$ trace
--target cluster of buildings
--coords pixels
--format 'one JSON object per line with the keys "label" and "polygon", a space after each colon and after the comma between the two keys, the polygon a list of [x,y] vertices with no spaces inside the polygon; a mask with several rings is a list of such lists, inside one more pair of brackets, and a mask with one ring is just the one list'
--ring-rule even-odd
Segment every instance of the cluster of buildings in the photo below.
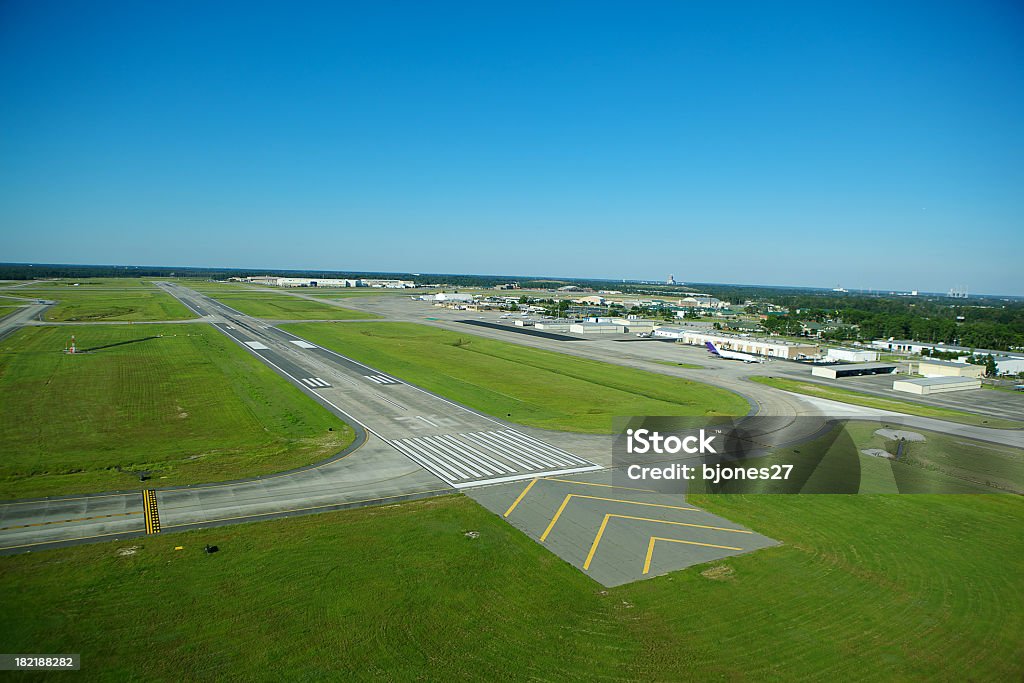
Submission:
{"label": "cluster of buildings", "polygon": [[350,279],[328,278],[289,277],[273,276],[254,276],[250,277],[231,277],[228,281],[239,281],[268,286],[285,287],[367,287],[400,289],[417,287],[415,282],[407,280],[381,279]]}
{"label": "cluster of buildings", "polygon": [[[959,354],[956,360],[961,365],[966,365],[969,358],[978,359],[992,356],[996,364],[998,375],[1018,375],[1024,371],[1024,353],[958,346],[935,343],[918,342],[911,340],[890,339],[884,340],[876,340],[870,343],[873,348],[894,353],[918,354],[938,352]],[[927,361],[934,365],[937,361]]]}
{"label": "cluster of buildings", "polygon": [[709,341],[718,348],[772,358],[794,360],[815,359],[820,357],[822,351],[818,345],[794,342],[775,338],[757,338],[701,329],[660,326],[653,330],[653,337],[673,339],[690,345],[703,346]]}

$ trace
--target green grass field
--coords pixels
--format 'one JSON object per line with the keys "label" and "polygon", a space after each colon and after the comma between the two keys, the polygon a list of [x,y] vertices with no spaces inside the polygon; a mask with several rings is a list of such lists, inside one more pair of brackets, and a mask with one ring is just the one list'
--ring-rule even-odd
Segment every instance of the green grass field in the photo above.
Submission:
{"label": "green grass field", "polygon": [[119,286],[107,283],[83,284],[77,287],[64,283],[48,283],[45,287],[33,286],[11,290],[18,296],[48,299],[59,302],[46,311],[45,320],[57,322],[82,322],[105,321],[119,322],[181,320],[196,317],[185,306],[169,295],[147,282],[125,280],[127,284]]}
{"label": "green grass field", "polygon": [[[0,647],[8,652],[81,652],[83,677],[88,680],[601,680],[605,681],[754,680],[1020,680],[1024,672],[1024,595],[1018,583],[1024,567],[1024,502],[1018,496],[762,496],[697,496],[691,501],[782,541],[781,546],[607,590],[466,497],[451,496],[404,504],[0,557]],[[221,550],[209,557],[201,551],[206,542]]]}
{"label": "green grass field", "polygon": [[[0,499],[101,491],[140,487],[136,471],[151,470],[155,486],[225,480],[286,470],[326,458],[352,441],[351,429],[210,326],[194,325],[119,325],[26,328],[0,342],[0,480]],[[79,349],[90,351],[71,357],[61,352],[73,333]]]}
{"label": "green grass field", "polygon": [[925,417],[932,417],[965,424],[996,428],[1013,429],[1024,428],[1024,422],[1004,419],[958,410],[875,396],[843,388],[831,387],[783,378],[760,376],[753,376],[750,380],[787,391],[841,402]]}
{"label": "green grass field", "polygon": [[681,367],[687,369],[706,369],[706,366],[685,362],[679,362],[659,360],[650,361],[652,362],[661,365],[676,367]]}
{"label": "green grass field", "polygon": [[16,304],[12,305],[5,304],[0,304],[0,319],[1,319],[18,311],[22,307]]}
{"label": "green grass field", "polygon": [[277,320],[361,320],[378,318],[375,314],[340,307],[327,303],[301,298],[284,293],[253,291],[249,289],[240,289],[231,285],[185,283],[190,287],[245,314],[259,318]]}
{"label": "green grass field", "polygon": [[382,322],[366,325],[289,324],[282,328],[429,390],[483,412],[529,426],[577,432],[610,433],[612,417],[635,415],[746,415],[750,406],[740,396],[705,384],[561,354],[415,324]]}

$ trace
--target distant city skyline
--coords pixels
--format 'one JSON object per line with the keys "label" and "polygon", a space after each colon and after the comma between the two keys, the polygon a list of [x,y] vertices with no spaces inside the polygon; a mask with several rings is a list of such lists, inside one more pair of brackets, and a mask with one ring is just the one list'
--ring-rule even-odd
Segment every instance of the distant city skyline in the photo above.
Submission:
{"label": "distant city skyline", "polygon": [[11,1],[0,6],[0,128],[0,259],[8,262],[174,264],[217,267],[548,275],[565,277],[688,281],[935,292],[965,285],[973,292],[1024,296],[1024,78],[1024,5],[994,1],[975,3],[755,3],[557,3],[490,6],[472,3],[306,4],[73,2],[56,5]]}

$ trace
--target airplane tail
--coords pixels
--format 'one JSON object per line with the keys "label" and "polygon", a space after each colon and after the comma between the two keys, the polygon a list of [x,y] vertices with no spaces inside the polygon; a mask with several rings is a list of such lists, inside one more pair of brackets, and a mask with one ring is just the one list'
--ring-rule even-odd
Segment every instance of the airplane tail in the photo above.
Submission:
{"label": "airplane tail", "polygon": [[720,355],[718,350],[712,342],[708,341],[706,343],[706,347],[710,353],[717,356]]}

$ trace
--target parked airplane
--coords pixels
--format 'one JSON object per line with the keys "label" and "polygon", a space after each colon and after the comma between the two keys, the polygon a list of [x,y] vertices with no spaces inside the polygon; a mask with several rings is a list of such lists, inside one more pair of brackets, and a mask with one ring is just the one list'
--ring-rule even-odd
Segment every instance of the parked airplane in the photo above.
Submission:
{"label": "parked airplane", "polygon": [[732,351],[724,349],[719,349],[711,342],[706,342],[706,346],[709,352],[716,357],[733,360],[740,360],[746,363],[759,363],[764,361],[761,357],[748,353]]}

